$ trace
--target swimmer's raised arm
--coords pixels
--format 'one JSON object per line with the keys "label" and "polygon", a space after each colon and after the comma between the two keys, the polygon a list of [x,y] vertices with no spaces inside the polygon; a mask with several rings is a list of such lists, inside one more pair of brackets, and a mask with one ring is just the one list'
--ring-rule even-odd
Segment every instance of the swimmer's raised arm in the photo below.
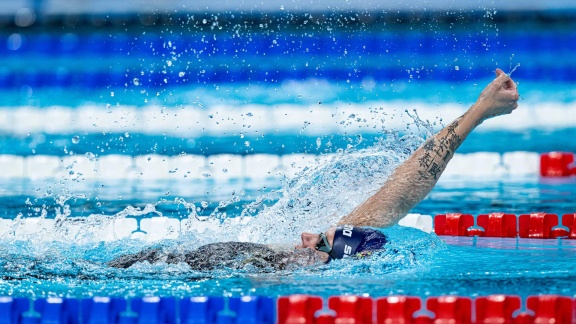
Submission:
{"label": "swimmer's raised arm", "polygon": [[342,218],[339,224],[347,224],[357,226],[386,227],[394,225],[403,217],[432,190],[456,150],[474,128],[489,118],[510,113],[518,106],[517,101],[519,97],[515,83],[502,70],[496,69],[497,78],[493,81],[483,90],[475,104],[465,113],[425,142],[418,150],[397,168],[376,194],[369,198],[348,215]]}

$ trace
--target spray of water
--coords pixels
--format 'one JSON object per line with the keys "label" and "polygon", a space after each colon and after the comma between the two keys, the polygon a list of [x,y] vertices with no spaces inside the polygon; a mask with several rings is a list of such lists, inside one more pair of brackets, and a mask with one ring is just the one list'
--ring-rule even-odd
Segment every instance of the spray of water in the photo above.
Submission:
{"label": "spray of water", "polygon": [[[92,215],[88,217],[73,217],[66,202],[77,197],[68,192],[57,197],[56,221],[53,226],[47,226],[40,237],[31,233],[27,236],[18,235],[21,240],[25,237],[41,244],[42,241],[70,241],[82,244],[96,241],[117,239],[117,229],[125,218],[140,218],[150,216],[164,216],[157,208],[159,204],[171,203],[183,206],[188,214],[181,227],[172,231],[180,231],[180,239],[184,246],[197,247],[202,244],[224,241],[245,241],[269,244],[291,244],[299,239],[299,234],[303,231],[317,232],[324,231],[337,223],[339,219],[349,213],[382,186],[393,170],[417,149],[425,137],[433,135],[433,124],[420,118],[415,110],[411,113],[405,109],[405,113],[422,136],[414,135],[401,135],[396,131],[384,130],[382,138],[369,148],[357,149],[352,145],[327,159],[320,156],[313,164],[306,167],[292,179],[284,179],[282,188],[263,195],[251,202],[244,205],[239,215],[228,215],[225,208],[239,202],[244,193],[234,194],[231,198],[220,201],[219,205],[208,215],[203,215],[206,203],[192,203],[176,197],[172,202],[164,199],[141,208],[130,206],[113,216],[101,215]],[[10,224],[10,231],[5,232],[4,239],[16,232],[24,233],[24,217],[19,217]],[[39,224],[43,222],[45,217],[39,217]],[[132,237],[138,237],[138,233],[133,233]]]}
{"label": "spray of water", "polygon": [[[196,281],[211,278],[226,278],[232,276],[250,276],[260,272],[256,269],[217,269],[207,272],[192,271],[186,264],[155,264],[141,263],[125,270],[108,268],[105,262],[128,253],[136,253],[147,248],[160,248],[165,251],[178,252],[192,251],[207,243],[231,241],[240,241],[269,244],[278,249],[292,249],[302,231],[317,232],[325,231],[379,189],[396,167],[417,149],[427,135],[431,135],[433,125],[428,121],[421,120],[417,113],[406,113],[422,135],[401,135],[395,131],[384,131],[381,139],[370,148],[360,149],[351,146],[328,159],[320,157],[293,178],[284,180],[281,189],[267,193],[244,205],[238,216],[225,214],[225,208],[240,201],[242,192],[224,200],[208,215],[203,215],[204,203],[188,202],[179,197],[171,201],[164,199],[140,208],[129,206],[115,215],[93,215],[86,217],[74,217],[65,202],[76,197],[69,193],[58,197],[58,215],[54,221],[41,217],[35,220],[40,231],[26,233],[26,217],[19,217],[10,223],[11,229],[0,238],[5,248],[0,251],[0,267],[5,278],[46,279],[50,282],[56,277],[79,282],[88,279],[102,282],[111,276],[122,280],[151,279]],[[349,277],[351,273],[380,275],[400,270],[414,269],[431,259],[430,254],[435,253],[442,244],[435,237],[413,229],[395,227],[385,230],[391,241],[385,250],[372,257],[352,262],[345,260],[314,268],[305,267],[287,270],[296,275],[313,276]],[[122,228],[127,220],[135,222],[149,216],[164,217],[158,205],[168,203],[185,207],[188,217],[179,222],[179,228],[171,228],[167,234],[178,233],[177,238],[152,242],[122,238],[117,231],[132,231],[131,238],[143,237],[140,229]],[[113,283],[106,287],[119,294],[133,294],[133,289]]]}
{"label": "spray of water", "polygon": [[422,139],[415,136],[404,136],[397,142],[393,136],[368,149],[345,151],[333,157],[325,163],[318,163],[303,170],[295,179],[286,182],[283,188],[277,193],[282,196],[272,207],[264,207],[248,225],[244,231],[248,230],[247,237],[250,241],[269,243],[291,242],[299,239],[299,233],[303,231],[319,232],[325,231],[381,187],[395,167],[414,151]]}
{"label": "spray of water", "polygon": [[520,67],[520,63],[517,63],[507,74],[510,78],[512,74],[515,70],[516,71],[517,68]]}

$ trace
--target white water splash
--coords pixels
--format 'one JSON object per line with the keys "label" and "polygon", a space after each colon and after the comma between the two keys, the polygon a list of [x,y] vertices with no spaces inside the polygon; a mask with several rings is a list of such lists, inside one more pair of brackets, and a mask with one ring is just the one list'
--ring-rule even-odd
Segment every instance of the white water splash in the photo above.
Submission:
{"label": "white water splash", "polygon": [[[91,242],[110,241],[128,238],[144,238],[144,242],[153,242],[143,237],[146,233],[137,226],[142,219],[153,217],[174,221],[176,225],[168,222],[157,225],[171,227],[166,230],[167,238],[176,238],[183,247],[194,248],[204,244],[222,241],[246,241],[270,244],[284,244],[297,242],[301,231],[324,231],[334,224],[378,189],[386,180],[392,171],[420,145],[422,138],[415,136],[399,137],[397,133],[389,132],[387,137],[372,147],[360,150],[350,148],[325,160],[320,157],[311,165],[304,169],[292,180],[286,180],[282,189],[266,194],[243,206],[240,216],[228,215],[225,211],[227,207],[239,202],[244,193],[236,194],[220,203],[208,216],[199,215],[203,208],[178,197],[171,201],[162,199],[153,204],[148,204],[141,208],[130,206],[112,216],[95,214],[87,217],[74,217],[65,201],[75,198],[70,194],[57,197],[58,207],[56,219],[18,217],[14,220],[3,220],[6,229],[0,228],[0,238],[6,239],[30,240],[41,246],[43,242],[51,241],[70,242],[76,244],[87,244]],[[188,216],[185,220],[168,219],[157,209],[158,204],[178,204],[184,207]]]}
{"label": "white water splash", "polygon": [[520,63],[517,63],[515,67],[514,65],[514,68],[511,68],[511,69],[507,74],[510,78],[512,74],[515,70],[516,71],[517,68],[520,67]]}
{"label": "white water splash", "polygon": [[[32,220],[3,220],[10,230],[4,232],[0,225],[0,238],[28,239],[40,244],[44,241],[64,241],[82,244],[131,238],[139,238],[149,243],[155,241],[143,237],[148,233],[140,228],[142,218],[159,217],[162,224],[156,223],[147,226],[165,226],[164,239],[177,239],[182,248],[195,248],[203,244],[226,241],[244,241],[279,245],[296,243],[302,231],[318,232],[327,230],[381,187],[395,168],[413,153],[424,139],[416,135],[399,136],[399,132],[382,129],[382,139],[367,149],[357,149],[353,146],[361,142],[361,138],[351,139],[349,147],[329,157],[320,156],[292,179],[286,179],[281,189],[264,194],[243,206],[241,212],[230,213],[226,207],[232,207],[246,197],[243,191],[236,193],[220,202],[209,214],[205,214],[207,204],[186,202],[182,197],[171,200],[161,199],[142,208],[131,206],[114,215],[91,215],[87,217],[74,217],[65,202],[76,197],[64,189],[64,194],[56,197],[58,207],[56,220],[40,218]],[[438,119],[432,123],[426,118],[422,119],[414,108],[412,114],[405,109],[405,114],[408,118],[406,125],[427,137],[432,135]],[[167,219],[157,208],[161,204],[174,204],[184,207],[188,216],[184,219]],[[380,128],[389,119],[394,119],[394,114],[381,117]],[[380,109],[373,109],[375,114],[380,114]],[[401,112],[395,119],[402,119]]]}
{"label": "white water splash", "polygon": [[[256,217],[241,231],[250,241],[264,243],[285,243],[299,240],[299,235],[302,231],[321,232],[336,224],[341,217],[345,216],[382,186],[392,171],[416,149],[423,139],[416,136],[405,136],[400,138],[392,137],[370,148],[362,150],[351,150],[337,155],[325,163],[320,162],[303,170],[295,179],[286,183],[283,189],[276,193],[282,196],[272,207],[262,206]],[[253,212],[249,208],[254,206],[249,206],[244,212]]]}

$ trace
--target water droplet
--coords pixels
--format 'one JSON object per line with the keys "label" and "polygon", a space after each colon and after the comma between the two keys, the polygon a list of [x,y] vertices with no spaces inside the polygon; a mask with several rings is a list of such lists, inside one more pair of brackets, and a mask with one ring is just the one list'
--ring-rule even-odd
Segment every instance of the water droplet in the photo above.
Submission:
{"label": "water droplet", "polygon": [[178,76],[179,74],[179,77],[184,77],[185,76],[185,72],[179,72]]}
{"label": "water droplet", "polygon": [[80,137],[77,135],[75,135],[72,139],[72,143],[74,144],[78,144],[80,141]]}
{"label": "water droplet", "polygon": [[139,86],[140,85],[139,80],[138,78],[134,78],[133,80],[133,84],[137,86]]}
{"label": "water droplet", "polygon": [[459,66],[455,66],[455,68],[454,66],[455,70],[459,71],[458,70],[460,69]]}
{"label": "water droplet", "polygon": [[19,34],[15,33],[15,34],[10,35],[7,40],[7,48],[13,51],[17,50],[22,46],[23,42],[23,37]]}

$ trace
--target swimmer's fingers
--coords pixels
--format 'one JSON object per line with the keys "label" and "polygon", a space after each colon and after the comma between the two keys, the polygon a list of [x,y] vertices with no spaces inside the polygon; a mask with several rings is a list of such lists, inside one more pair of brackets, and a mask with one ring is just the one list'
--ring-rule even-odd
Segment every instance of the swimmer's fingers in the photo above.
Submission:
{"label": "swimmer's fingers", "polygon": [[517,93],[517,86],[515,82],[508,76],[507,75],[508,79],[505,83],[506,88],[507,90],[511,90]]}
{"label": "swimmer's fingers", "polygon": [[505,84],[505,89],[506,91],[509,95],[511,100],[515,101],[519,100],[519,95],[517,87],[514,81],[508,77],[508,81]]}
{"label": "swimmer's fingers", "polygon": [[499,85],[509,85],[509,81],[510,83],[511,81],[510,77],[506,74],[500,69],[496,69],[496,73],[497,77],[495,81],[496,84]]}
{"label": "swimmer's fingers", "polygon": [[497,76],[496,81],[495,79],[496,84],[503,86],[506,90],[511,90],[515,93],[517,93],[517,87],[514,81],[505,73],[500,69],[498,67],[495,71],[495,72]]}

